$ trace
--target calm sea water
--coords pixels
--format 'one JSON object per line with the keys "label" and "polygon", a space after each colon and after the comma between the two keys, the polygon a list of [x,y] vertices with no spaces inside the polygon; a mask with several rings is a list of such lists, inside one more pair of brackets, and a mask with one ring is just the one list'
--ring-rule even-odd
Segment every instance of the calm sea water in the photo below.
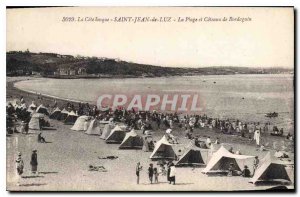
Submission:
{"label": "calm sea water", "polygon": [[[124,93],[135,93],[145,92],[149,93],[162,92],[195,92],[201,94],[201,99],[205,106],[204,111],[202,112],[214,117],[225,118],[232,118],[250,122],[252,121],[264,123],[269,122],[284,128],[285,132],[294,132],[294,98],[293,75],[281,75],[239,75],[205,76],[172,77],[166,78],[145,78],[121,79],[41,79],[22,81],[15,84],[16,87],[22,89],[69,99],[78,100],[87,102],[96,103],[98,96],[101,94],[113,92]],[[269,112],[279,112],[279,117],[270,119],[264,116]]]}

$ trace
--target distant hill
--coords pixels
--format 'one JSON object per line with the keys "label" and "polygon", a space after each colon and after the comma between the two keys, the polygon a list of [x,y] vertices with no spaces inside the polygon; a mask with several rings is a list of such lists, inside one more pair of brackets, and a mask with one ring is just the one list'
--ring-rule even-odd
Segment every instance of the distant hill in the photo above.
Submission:
{"label": "distant hill", "polygon": [[[59,70],[72,70],[77,71],[83,68],[85,72],[85,76],[108,76],[112,77],[116,76],[131,77],[153,77],[187,75],[215,75],[238,74],[258,74],[289,73],[294,71],[290,69],[280,68],[270,68],[266,69],[241,67],[213,67],[191,68],[179,68],[148,65],[128,62],[115,59],[76,56],[55,54],[56,53],[32,53],[28,51],[24,52],[20,51],[7,52],[6,64],[7,68],[6,72],[8,76],[23,75],[30,75],[35,73],[39,73],[44,76],[60,76]],[[73,75],[77,75],[75,71]]]}

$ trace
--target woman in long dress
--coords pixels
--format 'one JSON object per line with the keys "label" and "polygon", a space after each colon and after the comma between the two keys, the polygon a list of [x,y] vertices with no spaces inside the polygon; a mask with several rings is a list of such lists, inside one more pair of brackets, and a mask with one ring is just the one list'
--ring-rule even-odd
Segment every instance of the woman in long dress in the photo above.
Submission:
{"label": "woman in long dress", "polygon": [[32,168],[31,169],[32,173],[36,174],[37,172],[38,163],[37,158],[37,150],[33,150],[33,152],[31,156],[31,160],[30,163]]}
{"label": "woman in long dress", "polygon": [[149,152],[149,143],[147,138],[146,135],[143,139],[144,143],[143,141],[143,145],[142,150],[145,152]]}
{"label": "woman in long dress", "polygon": [[257,146],[261,145],[260,144],[260,131],[257,129],[254,133],[254,139],[256,142]]}
{"label": "woman in long dress", "polygon": [[172,162],[170,169],[170,185],[173,181],[173,185],[175,185],[175,182],[176,170],[175,166]]}

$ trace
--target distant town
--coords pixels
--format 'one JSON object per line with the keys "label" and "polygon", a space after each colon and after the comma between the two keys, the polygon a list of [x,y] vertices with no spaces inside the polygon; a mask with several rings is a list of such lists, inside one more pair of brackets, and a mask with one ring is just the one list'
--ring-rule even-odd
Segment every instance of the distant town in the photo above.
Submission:
{"label": "distant town", "polygon": [[56,54],[57,53],[33,53],[28,50],[24,51],[13,51],[7,52],[6,59],[6,72],[7,76],[36,76],[56,78],[101,78],[124,77],[157,77],[180,76],[207,75],[221,75],[244,74],[293,74],[294,70],[286,68],[264,68],[234,67],[208,67],[192,68],[170,67],[157,66],[128,62],[117,59],[113,59],[101,57],[86,57],[78,55],[77,56]]}

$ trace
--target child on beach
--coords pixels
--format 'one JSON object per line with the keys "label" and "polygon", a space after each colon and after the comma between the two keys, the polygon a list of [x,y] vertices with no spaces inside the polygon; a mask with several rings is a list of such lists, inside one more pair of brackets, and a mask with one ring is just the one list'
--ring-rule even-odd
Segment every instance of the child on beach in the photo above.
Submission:
{"label": "child on beach", "polygon": [[166,176],[167,172],[165,167],[166,166],[162,165],[161,164],[160,173],[162,176]]}
{"label": "child on beach", "polygon": [[154,183],[158,183],[158,178],[159,174],[157,168],[154,168],[153,171],[154,176],[155,180],[154,178]]}
{"label": "child on beach", "polygon": [[152,162],[149,166],[148,170],[148,174],[151,185],[153,182],[153,177],[154,171]]}
{"label": "child on beach", "polygon": [[139,184],[140,176],[140,172],[142,169],[142,165],[141,167],[140,162],[138,162],[136,168],[137,184]]}

